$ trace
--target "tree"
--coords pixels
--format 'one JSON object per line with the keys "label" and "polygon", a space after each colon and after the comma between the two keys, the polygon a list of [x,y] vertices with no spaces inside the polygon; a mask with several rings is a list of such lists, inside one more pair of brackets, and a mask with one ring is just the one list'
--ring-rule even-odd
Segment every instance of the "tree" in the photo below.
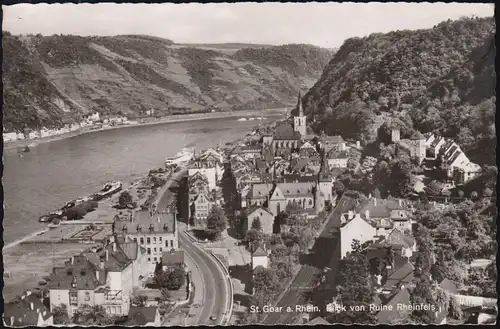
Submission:
{"label": "tree", "polygon": [[433,180],[425,187],[425,191],[427,195],[432,196],[438,196],[440,195],[443,188],[443,185],[437,181]]}
{"label": "tree", "polygon": [[219,239],[222,233],[227,227],[227,219],[225,215],[222,210],[218,206],[213,206],[207,218],[207,227],[206,231],[209,236],[211,240],[215,240]]}
{"label": "tree", "polygon": [[260,223],[260,219],[261,218],[257,217],[252,221],[252,226],[250,227],[254,230],[260,231],[262,230],[261,221]]}
{"label": "tree", "polygon": [[114,317],[106,314],[106,312],[103,306],[99,305],[92,306],[88,305],[83,305],[78,308],[77,312],[73,316],[73,323],[86,326],[102,326],[113,325],[117,319]]}
{"label": "tree", "polygon": [[448,316],[452,317],[451,318],[459,320],[463,318],[463,312],[461,308],[460,304],[456,297],[452,297],[449,301],[449,305]]}
{"label": "tree", "polygon": [[336,181],[334,184],[335,193],[339,196],[343,194],[345,190],[345,187],[342,181]]}
{"label": "tree", "polygon": [[457,193],[460,198],[463,198],[464,196],[464,191],[462,190],[458,190],[458,192]]}
{"label": "tree", "polygon": [[185,279],[186,275],[184,270],[182,268],[175,266],[169,268],[165,271],[161,271],[155,275],[155,280],[158,285],[162,288],[166,288],[169,290],[177,290],[185,283]]}
{"label": "tree", "polygon": [[64,304],[60,304],[59,306],[55,306],[52,311],[53,315],[53,320],[54,324],[59,324],[66,325],[71,323],[70,319],[68,315],[67,306]]}
{"label": "tree", "polygon": [[133,200],[131,194],[127,191],[123,191],[119,196],[118,203],[120,208],[125,208],[130,204],[134,201]]}
{"label": "tree", "polygon": [[246,234],[245,239],[248,245],[249,251],[252,253],[256,250],[263,238],[263,235],[261,231],[254,229],[249,229]]}
{"label": "tree", "polygon": [[477,199],[478,195],[479,194],[475,191],[472,191],[470,195],[471,199]]}
{"label": "tree", "polygon": [[338,282],[337,289],[337,302],[346,307],[347,311],[336,313],[332,313],[326,321],[333,323],[352,324],[376,324],[377,320],[374,314],[367,311],[357,311],[349,308],[350,306],[359,305],[364,305],[365,310],[369,310],[369,305],[373,303],[373,296],[370,277],[370,265],[366,257],[363,253],[359,241],[354,240],[352,244],[352,251],[343,259],[339,263],[339,270],[335,281]]}
{"label": "tree", "polygon": [[145,307],[148,300],[148,296],[144,295],[139,295],[132,298],[131,303],[133,306],[140,307]]}
{"label": "tree", "polygon": [[486,198],[488,198],[492,196],[493,194],[493,193],[492,189],[488,188],[485,188],[483,192],[483,196]]}

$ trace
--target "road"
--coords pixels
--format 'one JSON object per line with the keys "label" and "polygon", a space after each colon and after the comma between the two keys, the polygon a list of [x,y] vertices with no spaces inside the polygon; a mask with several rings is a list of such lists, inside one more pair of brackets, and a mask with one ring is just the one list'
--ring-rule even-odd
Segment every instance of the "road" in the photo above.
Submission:
{"label": "road", "polygon": [[[198,275],[193,274],[193,279],[198,277],[201,279],[194,281],[195,289],[203,289],[204,300],[194,319],[188,319],[187,322],[191,325],[222,325],[229,296],[226,278],[222,269],[215,259],[193,243],[185,236],[181,230],[178,230],[179,240],[179,244],[186,254],[198,267],[190,270],[193,271],[199,271]],[[174,192],[183,176],[187,174],[187,170],[181,170],[173,175],[169,181],[159,193],[156,206],[159,210],[163,209],[172,202],[175,196]],[[211,315],[217,316],[214,321],[210,320]]]}
{"label": "road", "polygon": [[[325,267],[335,268],[338,261],[338,252],[336,252],[338,244],[338,238],[331,237],[330,232],[336,227],[338,227],[338,221],[342,213],[345,213],[354,206],[355,200],[347,197],[342,197],[329,217],[327,223],[319,237],[317,239],[312,249],[312,253],[306,263],[301,268],[288,289],[275,306],[282,307],[283,312],[269,313],[262,323],[267,325],[276,324],[293,324],[297,316],[302,313],[294,311],[297,304],[299,306],[306,305],[307,301],[303,293],[306,291],[311,291],[316,283]],[[325,251],[332,251],[326,258]],[[292,312],[284,312],[289,306]]]}
{"label": "road", "polygon": [[[222,325],[223,320],[227,305],[228,299],[228,294],[227,281],[220,267],[212,257],[191,242],[184,234],[179,234],[179,243],[187,255],[197,264],[203,278],[204,292],[204,302],[199,313],[198,313],[195,325]],[[196,289],[202,288],[199,282],[194,282]],[[209,320],[212,315],[217,316],[215,321]]]}

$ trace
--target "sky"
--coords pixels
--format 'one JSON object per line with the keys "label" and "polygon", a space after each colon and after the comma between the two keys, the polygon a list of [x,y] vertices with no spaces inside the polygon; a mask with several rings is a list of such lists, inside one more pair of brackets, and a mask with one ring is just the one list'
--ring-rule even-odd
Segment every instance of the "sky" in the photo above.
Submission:
{"label": "sky", "polygon": [[92,4],[23,4],[3,6],[4,14],[3,29],[15,34],[40,33],[44,35],[61,34],[109,36],[123,34],[142,34],[156,36],[170,39],[177,43],[216,43],[233,42],[278,45],[292,43],[306,43],[328,48],[339,48],[345,39],[356,36],[361,37],[378,32],[382,33],[396,30],[430,28],[444,20],[474,15],[480,17],[494,16],[493,4],[460,3],[310,3],[246,3],[192,4],[114,4],[110,3]]}

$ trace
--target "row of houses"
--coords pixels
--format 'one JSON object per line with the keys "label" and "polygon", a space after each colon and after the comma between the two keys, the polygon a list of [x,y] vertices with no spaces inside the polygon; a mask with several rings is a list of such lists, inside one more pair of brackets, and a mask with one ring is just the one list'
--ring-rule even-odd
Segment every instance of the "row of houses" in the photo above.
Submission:
{"label": "row of houses", "polygon": [[98,112],[95,112],[77,123],[67,124],[63,127],[55,129],[51,129],[44,127],[39,130],[24,129],[22,132],[13,132],[3,133],[3,138],[4,142],[11,142],[21,140],[33,140],[41,138],[51,137],[81,130],[82,128],[94,126],[98,124],[110,125],[119,124],[125,124],[130,122],[126,116],[115,116],[102,118]]}
{"label": "row of houses", "polygon": [[427,133],[423,135],[419,134],[414,139],[400,139],[400,129],[397,127],[392,127],[391,138],[392,142],[397,144],[402,148],[408,151],[411,157],[417,160],[420,165],[426,159],[440,159],[446,171],[448,179],[458,185],[463,184],[472,179],[481,173],[481,167],[475,163],[471,162],[458,145],[452,140],[431,133]]}

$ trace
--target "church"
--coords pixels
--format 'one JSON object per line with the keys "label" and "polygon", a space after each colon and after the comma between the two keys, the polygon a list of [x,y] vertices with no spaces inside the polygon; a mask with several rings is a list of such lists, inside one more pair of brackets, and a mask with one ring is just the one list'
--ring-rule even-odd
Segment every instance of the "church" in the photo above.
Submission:
{"label": "church", "polygon": [[297,149],[301,140],[306,136],[307,127],[306,120],[303,110],[301,94],[299,90],[298,103],[297,107],[298,109],[298,115],[293,117],[293,124],[288,120],[282,122],[277,125],[273,135],[264,135],[262,138],[263,147],[272,147],[275,155],[289,152],[294,149]]}

